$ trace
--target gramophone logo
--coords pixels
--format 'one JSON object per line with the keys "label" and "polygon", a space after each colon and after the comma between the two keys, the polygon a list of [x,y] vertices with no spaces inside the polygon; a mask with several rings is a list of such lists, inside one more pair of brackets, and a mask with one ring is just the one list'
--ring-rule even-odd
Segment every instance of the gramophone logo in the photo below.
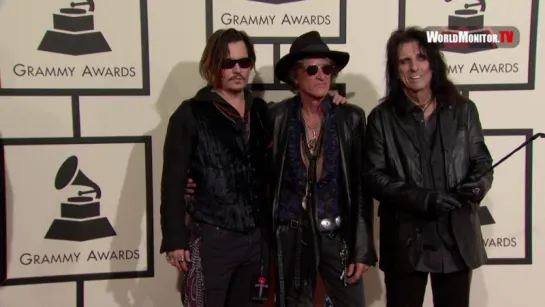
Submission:
{"label": "gramophone logo", "polygon": [[[99,31],[95,31],[94,17],[95,5],[94,0],[88,0],[84,2],[71,2],[69,8],[61,8],[58,13],[53,13],[53,30],[48,30],[45,34],[37,50],[75,56],[107,52],[112,51],[103,34]],[[80,8],[87,5],[88,9]]]}
{"label": "gramophone logo", "polygon": [[71,186],[77,186],[81,188],[77,195],[69,198],[60,204],[61,217],[53,221],[45,237],[47,239],[70,241],[76,241],[80,242],[113,236],[117,235],[115,231],[107,218],[100,216],[100,206],[101,190],[99,186],[85,175],[82,171],[78,169],[78,158],[75,156],[71,156],[61,165],[56,175],[55,182],[55,189],[61,190]]}
{"label": "gramophone logo", "polygon": [[492,225],[496,223],[490,211],[487,206],[481,206],[478,213],[480,222],[482,227],[483,226]]}
{"label": "gramophone logo", "polygon": [[[438,43],[443,51],[465,54],[502,48],[514,48],[519,44],[520,38],[520,33],[516,27],[508,26],[485,26],[485,20],[486,4],[485,0],[477,0],[477,3],[470,3],[460,4],[460,7],[448,15],[448,27],[427,27],[428,41]],[[453,0],[445,0],[447,3]]]}

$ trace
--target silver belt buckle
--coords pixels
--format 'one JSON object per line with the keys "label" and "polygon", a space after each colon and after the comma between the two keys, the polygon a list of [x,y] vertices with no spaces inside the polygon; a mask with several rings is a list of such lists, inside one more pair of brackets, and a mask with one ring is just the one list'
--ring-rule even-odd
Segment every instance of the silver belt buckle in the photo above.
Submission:
{"label": "silver belt buckle", "polygon": [[342,222],[342,220],[340,216],[337,216],[335,219],[335,223],[338,229],[339,227],[340,229]]}
{"label": "silver belt buckle", "polygon": [[333,231],[338,229],[341,225],[341,217],[339,216],[335,218],[330,218],[322,219],[320,222],[320,227],[322,231]]}
{"label": "silver belt buckle", "polygon": [[322,229],[322,231],[329,231],[333,228],[332,225],[332,221],[329,219],[323,219],[320,221],[320,225]]}

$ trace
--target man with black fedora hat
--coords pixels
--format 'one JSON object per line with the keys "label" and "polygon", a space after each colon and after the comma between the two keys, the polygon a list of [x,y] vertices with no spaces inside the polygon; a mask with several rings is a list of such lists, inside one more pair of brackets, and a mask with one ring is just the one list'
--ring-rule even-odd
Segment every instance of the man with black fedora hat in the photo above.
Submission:
{"label": "man with black fedora hat", "polygon": [[278,79],[292,86],[297,95],[269,107],[268,128],[274,141],[269,149],[269,172],[272,222],[269,228],[274,239],[277,259],[278,279],[277,306],[311,306],[318,272],[324,282],[327,293],[335,306],[365,306],[362,275],[369,267],[375,265],[377,259],[373,238],[373,206],[371,198],[363,194],[361,175],[365,126],[365,114],[362,108],[349,103],[334,105],[329,92],[338,74],[348,64],[350,56],[345,52],[330,50],[317,31],[311,31],[295,39],[288,54],[279,60],[275,67],[275,74]]}

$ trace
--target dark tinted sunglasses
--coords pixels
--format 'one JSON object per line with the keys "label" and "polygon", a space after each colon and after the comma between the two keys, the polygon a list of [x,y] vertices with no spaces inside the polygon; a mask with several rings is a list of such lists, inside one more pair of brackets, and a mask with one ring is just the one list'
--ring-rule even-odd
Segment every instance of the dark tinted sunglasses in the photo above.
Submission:
{"label": "dark tinted sunglasses", "polygon": [[319,71],[320,69],[325,75],[329,75],[335,72],[335,66],[330,64],[322,65],[316,65],[312,64],[314,65],[309,65],[305,67],[303,67],[308,76],[312,76],[316,75]]}
{"label": "dark tinted sunglasses", "polygon": [[251,67],[253,63],[252,59],[248,58],[242,58],[238,59],[227,59],[223,60],[222,67],[224,69],[231,69],[235,67],[237,63],[238,64],[240,68],[246,69]]}

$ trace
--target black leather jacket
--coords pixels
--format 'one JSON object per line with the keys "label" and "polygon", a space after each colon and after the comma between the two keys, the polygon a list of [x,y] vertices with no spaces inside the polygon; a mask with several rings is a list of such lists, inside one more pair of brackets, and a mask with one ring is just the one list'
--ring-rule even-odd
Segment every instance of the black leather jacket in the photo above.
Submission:
{"label": "black leather jacket", "polygon": [[[362,156],[362,145],[365,132],[365,114],[362,108],[348,103],[340,106],[333,106],[336,110],[336,119],[340,140],[342,179],[343,189],[341,205],[341,216],[344,222],[341,230],[347,241],[351,262],[364,263],[368,265],[376,265],[377,257],[373,237],[373,206],[372,199],[363,195],[361,172]],[[269,152],[269,166],[273,168],[269,171],[272,206],[272,218],[271,222],[272,236],[277,230],[277,211],[286,156],[288,123],[289,115],[298,104],[296,97],[274,104],[270,104],[268,118],[269,118],[268,129],[272,134],[272,145]]]}
{"label": "black leather jacket", "polygon": [[[410,272],[419,258],[422,246],[422,229],[433,217],[426,211],[430,190],[422,188],[423,181],[417,133],[413,124],[414,120],[404,104],[399,101],[384,101],[369,114],[365,146],[364,185],[372,196],[381,203],[378,212],[380,219],[380,268],[384,271]],[[440,117],[439,132],[443,143],[445,168],[448,188],[453,189],[460,183],[485,173],[492,166],[492,158],[486,146],[477,108],[472,101],[460,98],[458,102],[451,104],[440,104],[438,110]],[[478,214],[479,204],[469,203],[451,213],[453,233],[461,255],[467,265],[471,268],[476,268],[485,263],[486,257]],[[494,173],[490,172],[481,179],[486,191],[490,189]]]}

